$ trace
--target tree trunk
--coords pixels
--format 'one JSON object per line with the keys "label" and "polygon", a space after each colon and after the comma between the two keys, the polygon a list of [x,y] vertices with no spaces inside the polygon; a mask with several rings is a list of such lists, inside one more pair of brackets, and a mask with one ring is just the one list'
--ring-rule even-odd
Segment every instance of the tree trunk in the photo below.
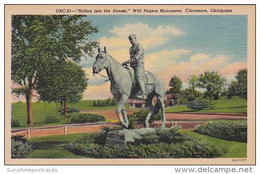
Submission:
{"label": "tree trunk", "polygon": [[33,83],[33,76],[29,76],[28,79],[28,90],[25,95],[26,96],[27,108],[27,125],[29,126],[33,126],[33,115],[32,110],[33,112],[32,107],[32,92],[34,84]]}
{"label": "tree trunk", "polygon": [[32,105],[32,90],[29,90],[27,94],[26,95],[27,110],[27,125],[29,126],[33,126],[33,120]]}
{"label": "tree trunk", "polygon": [[67,118],[67,105],[65,100],[64,102],[64,114],[66,120]]}

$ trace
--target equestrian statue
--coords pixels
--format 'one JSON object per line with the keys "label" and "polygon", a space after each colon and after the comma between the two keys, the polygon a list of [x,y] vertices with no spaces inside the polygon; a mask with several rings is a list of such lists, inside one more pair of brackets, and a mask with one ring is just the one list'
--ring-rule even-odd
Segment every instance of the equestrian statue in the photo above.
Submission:
{"label": "equestrian statue", "polygon": [[[130,60],[126,61],[122,65],[107,52],[105,46],[103,51],[98,47],[98,55],[96,56],[96,60],[93,66],[93,74],[97,74],[101,71],[105,69],[108,77],[111,84],[110,89],[112,94],[118,102],[116,112],[123,128],[128,129],[129,123],[125,106],[129,99],[142,99],[146,101],[146,105],[150,108],[149,112],[145,120],[145,127],[149,127],[149,122],[150,118],[158,113],[161,108],[162,114],[162,121],[161,128],[164,128],[166,120],[165,117],[165,107],[164,103],[165,91],[165,86],[163,80],[154,74],[150,72],[144,70],[144,50],[142,46],[137,42],[135,34],[130,34],[128,38],[132,45],[130,49]],[[156,104],[153,103],[153,99],[154,97],[158,98]]]}

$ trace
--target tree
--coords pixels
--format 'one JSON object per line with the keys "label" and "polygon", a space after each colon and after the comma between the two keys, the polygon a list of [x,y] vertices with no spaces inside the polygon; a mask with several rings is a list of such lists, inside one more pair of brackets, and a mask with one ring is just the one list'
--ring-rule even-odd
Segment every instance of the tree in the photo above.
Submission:
{"label": "tree", "polygon": [[112,105],[112,99],[109,97],[106,102],[107,107],[108,106]]}
{"label": "tree", "polygon": [[56,59],[63,60],[70,59],[74,61],[79,62],[81,58],[82,54],[93,56],[93,48],[97,46],[97,42],[91,42],[87,39],[89,35],[98,32],[97,28],[92,26],[91,25],[90,21],[85,20],[85,16],[75,16],[77,15],[69,16],[59,15],[55,16],[33,15],[14,15],[12,18],[12,64],[11,75],[12,81],[20,86],[19,88],[14,88],[12,92],[21,95],[25,95],[27,106],[27,122],[29,126],[33,126],[32,101],[32,94],[35,89],[40,73],[45,71],[49,61]]}
{"label": "tree", "polygon": [[194,90],[188,88],[188,89],[183,90],[182,93],[182,98],[187,99],[187,101],[192,101],[203,96],[203,95],[200,91],[196,90],[192,91]]}
{"label": "tree", "polygon": [[196,86],[197,88],[198,82],[198,76],[197,76],[193,74],[191,74],[189,79],[188,80],[189,87],[192,91],[193,95],[195,91]]}
{"label": "tree", "polygon": [[181,93],[182,83],[181,79],[179,77],[175,76],[171,78],[169,85],[170,89],[169,89],[168,93],[177,94]]}
{"label": "tree", "polygon": [[54,60],[51,64],[50,62],[47,69],[39,75],[39,79],[36,84],[36,89],[40,95],[40,100],[48,102],[60,102],[63,106],[65,118],[67,117],[67,102],[74,103],[80,101],[82,97],[82,93],[86,90],[87,84],[87,79],[84,72],[80,66],[70,61],[60,61]]}
{"label": "tree", "polygon": [[231,82],[228,88],[227,93],[227,97],[230,98],[233,96],[236,96],[237,94],[237,88],[238,84],[237,86],[237,81],[231,81]]}
{"label": "tree", "polygon": [[237,75],[236,77],[237,81],[237,94],[242,98],[247,99],[247,69],[242,69],[244,70],[240,70]]}
{"label": "tree", "polygon": [[221,93],[224,88],[225,82],[226,84],[226,79],[225,79],[217,72],[213,71],[211,72],[207,71],[203,73],[205,74],[200,74],[198,78],[198,86],[206,89],[206,93],[205,91],[204,96],[207,98],[211,98],[218,99]]}

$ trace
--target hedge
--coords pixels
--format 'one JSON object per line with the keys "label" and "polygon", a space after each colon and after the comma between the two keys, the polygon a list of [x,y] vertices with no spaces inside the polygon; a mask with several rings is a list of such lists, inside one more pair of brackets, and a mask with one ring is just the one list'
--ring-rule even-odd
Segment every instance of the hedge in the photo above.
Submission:
{"label": "hedge", "polygon": [[71,123],[87,123],[94,122],[105,121],[106,119],[106,117],[102,115],[97,114],[85,113],[73,113],[69,115],[70,119],[71,119]]}
{"label": "hedge", "polygon": [[82,155],[91,158],[213,158],[221,156],[222,152],[216,147],[212,145],[207,144],[205,141],[188,136],[190,135],[180,133],[175,127],[174,129],[159,131],[153,134],[145,135],[139,140],[131,144],[123,145],[105,145],[105,141],[100,141],[100,137],[106,137],[106,133],[92,134],[86,136],[74,142],[70,143],[67,147],[68,150],[78,155]]}
{"label": "hedge", "polygon": [[247,122],[246,120],[232,121],[225,120],[222,120],[218,121],[211,121],[204,125],[198,125],[195,129],[196,132],[214,137],[226,140],[242,142],[247,142]]}
{"label": "hedge", "polygon": [[12,136],[11,141],[11,157],[14,158],[24,158],[28,157],[28,155],[32,152],[33,148],[31,142],[27,140],[21,136]]}

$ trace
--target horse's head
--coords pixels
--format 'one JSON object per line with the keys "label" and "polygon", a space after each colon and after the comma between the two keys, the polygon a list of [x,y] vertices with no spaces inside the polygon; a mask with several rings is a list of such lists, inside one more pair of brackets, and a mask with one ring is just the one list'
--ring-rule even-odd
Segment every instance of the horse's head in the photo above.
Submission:
{"label": "horse's head", "polygon": [[109,55],[106,50],[106,47],[104,47],[104,51],[100,51],[102,50],[99,48],[98,49],[98,55],[96,56],[96,60],[93,66],[93,74],[97,74],[98,73],[104,69],[108,67],[109,63],[108,59]]}

